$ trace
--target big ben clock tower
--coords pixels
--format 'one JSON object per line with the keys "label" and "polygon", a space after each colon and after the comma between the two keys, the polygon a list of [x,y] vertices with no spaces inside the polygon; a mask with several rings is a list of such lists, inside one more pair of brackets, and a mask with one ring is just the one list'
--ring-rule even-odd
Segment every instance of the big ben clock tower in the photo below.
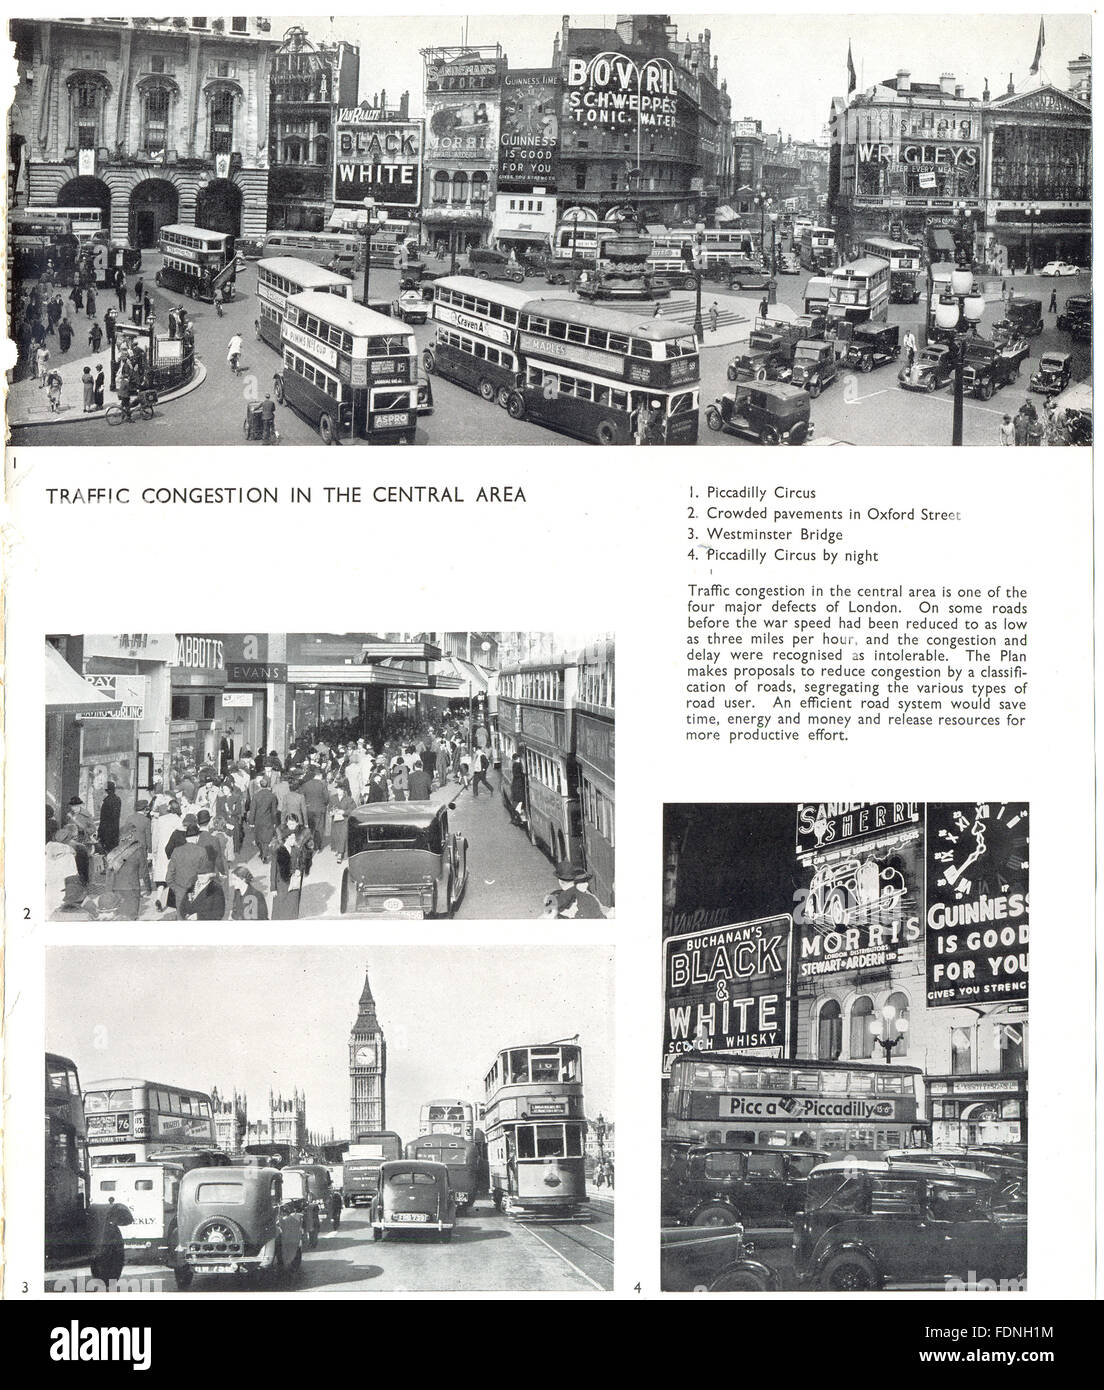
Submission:
{"label": "big ben clock tower", "polygon": [[376,1007],[366,972],[358,1007],[358,1013],[350,1035],[349,1047],[350,1099],[350,1141],[355,1144],[359,1134],[382,1131],[385,1127],[386,1042],[376,1014]]}

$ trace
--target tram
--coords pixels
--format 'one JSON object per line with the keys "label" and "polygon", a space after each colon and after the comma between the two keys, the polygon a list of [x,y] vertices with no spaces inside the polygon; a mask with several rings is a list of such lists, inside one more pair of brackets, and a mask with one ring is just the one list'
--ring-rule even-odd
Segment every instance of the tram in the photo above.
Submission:
{"label": "tram", "polygon": [[494,1206],[517,1218],[554,1220],[579,1219],[586,1217],[585,1150],[586,1123],[583,1102],[581,1049],[576,1043],[556,1043],[510,1047],[500,1052],[485,1078],[485,1112],[490,1194]]}

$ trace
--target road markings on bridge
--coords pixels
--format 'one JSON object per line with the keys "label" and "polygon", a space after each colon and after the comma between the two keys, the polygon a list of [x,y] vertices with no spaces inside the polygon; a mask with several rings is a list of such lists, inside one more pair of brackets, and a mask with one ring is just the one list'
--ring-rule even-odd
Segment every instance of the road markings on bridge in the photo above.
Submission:
{"label": "road markings on bridge", "polygon": [[583,1279],[598,1291],[607,1292],[600,1284],[588,1275],[569,1259],[541,1236],[531,1227],[522,1223],[518,1223],[551,1252],[557,1256]]}
{"label": "road markings on bridge", "polygon": [[582,1228],[613,1243],[615,1238],[602,1231],[588,1225],[584,1225]]}

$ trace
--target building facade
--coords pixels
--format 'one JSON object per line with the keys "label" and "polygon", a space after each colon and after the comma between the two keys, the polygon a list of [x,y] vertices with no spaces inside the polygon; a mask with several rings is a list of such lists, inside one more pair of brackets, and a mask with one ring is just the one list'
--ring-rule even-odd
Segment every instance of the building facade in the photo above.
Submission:
{"label": "building facade", "polygon": [[953,237],[959,261],[988,264],[996,271],[1036,269],[1052,258],[1088,265],[1091,255],[1091,76],[1085,58],[1071,62],[1068,92],[1034,76],[1019,92],[1010,79],[1005,93],[994,96],[987,86],[980,97],[967,96],[952,74],[943,74],[938,83],[915,83],[908,70],[832,106],[829,206],[836,223],[840,248],[853,252],[866,235],[882,235],[923,244],[941,230]]}
{"label": "building facade", "polygon": [[667,15],[618,16],[613,29],[572,27],[567,16],[554,42],[553,66],[562,73],[564,100],[558,183],[561,206],[575,205],[593,213],[599,220],[622,205],[632,206],[642,224],[676,225],[711,215],[732,192],[733,154],[728,132],[732,106],[711,50],[709,30],[681,43]]}
{"label": "building facade", "polygon": [[323,231],[333,210],[334,130],[338,111],[357,106],[359,85],[359,47],[346,42],[314,44],[301,26],[288,29],[273,56],[270,79],[270,162],[268,204],[268,227],[273,230]]}
{"label": "building facade", "polygon": [[218,18],[37,20],[12,22],[20,73],[18,101],[28,197],[31,204],[100,207],[113,239],[143,248],[156,246],[161,226],[181,222],[260,239],[267,225],[269,162],[269,100],[272,60],[279,43],[267,18]]}
{"label": "building facade", "polygon": [[248,1122],[248,1109],[246,1097],[234,1087],[228,1095],[214,1086],[211,1093],[216,1145],[221,1151],[230,1154],[240,1153],[247,1140]]}
{"label": "building facade", "polygon": [[424,103],[425,133],[422,216],[425,241],[445,255],[488,244],[491,234],[499,156],[499,124],[506,59],[500,45],[466,46],[422,49],[424,68]]}
{"label": "building facade", "polygon": [[384,1033],[377,1016],[376,1006],[366,971],[355,1020],[349,1038],[349,1067],[350,1089],[349,1132],[350,1141],[355,1144],[360,1134],[381,1132],[386,1126],[386,1081],[387,1051]]}

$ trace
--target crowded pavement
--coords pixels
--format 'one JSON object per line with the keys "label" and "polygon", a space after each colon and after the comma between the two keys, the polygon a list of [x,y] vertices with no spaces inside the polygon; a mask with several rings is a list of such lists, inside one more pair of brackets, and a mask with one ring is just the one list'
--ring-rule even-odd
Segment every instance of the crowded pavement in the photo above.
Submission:
{"label": "crowded pavement", "polygon": [[[247,408],[272,391],[272,376],[279,366],[279,355],[257,336],[256,262],[248,261],[238,275],[236,293],[219,314],[213,304],[187,302],[200,370],[190,387],[158,403],[152,418],[114,427],[101,415],[83,419],[82,368],[102,364],[103,354],[88,354],[85,316],[80,314],[71,351],[59,355],[56,338],[50,338],[52,366],[60,364],[65,383],[59,416],[32,377],[16,383],[10,404],[13,446],[74,444],[99,446],[242,444]],[[845,369],[811,406],[815,440],[858,445],[936,445],[950,442],[953,393],[948,387],[930,394],[899,389],[893,363],[864,376]],[[1072,381],[1087,380],[1091,365],[1091,343],[1073,341],[1055,323],[1067,296],[1088,293],[1091,278],[1087,271],[1058,280],[1020,274],[1004,279],[1006,289],[1042,300],[1045,326],[1022,367],[1022,380],[986,402],[967,397],[964,404],[964,444],[998,446],[1003,415],[1014,414],[1028,394],[1026,383],[1044,351],[1055,350],[1073,354]],[[456,383],[437,374],[432,377],[433,413],[420,417],[417,444],[572,445],[581,441],[507,414]],[[731,389],[726,369],[759,315],[763,293],[731,294],[707,281],[702,288],[704,331],[701,356],[699,445],[730,447],[749,443],[728,433],[714,433],[705,427],[704,409]],[[776,301],[766,316],[787,320],[801,313],[809,272],[777,276]],[[290,406],[276,407],[276,430],[280,444],[318,444],[318,432]],[[888,320],[923,343],[924,299],[917,306],[891,305]],[[693,324],[694,294],[677,290],[661,303],[661,318]],[[370,298],[397,298],[401,277],[399,269],[374,267],[370,275]],[[986,336],[1002,315],[1000,278],[985,279],[986,310],[979,331]],[[178,297],[162,292],[147,269],[143,282],[159,323],[178,305]],[[524,283],[534,297],[570,295],[563,287],[549,287],[541,276],[529,274]],[[434,339],[435,323],[412,325],[420,353]],[[236,334],[243,340],[239,374],[226,362],[228,345]],[[708,312],[714,303],[731,326],[713,335]],[[448,262],[427,258],[431,275],[448,274]],[[1051,289],[1057,292],[1057,311],[1048,311]],[[144,266],[156,264],[157,252],[145,253]]]}

